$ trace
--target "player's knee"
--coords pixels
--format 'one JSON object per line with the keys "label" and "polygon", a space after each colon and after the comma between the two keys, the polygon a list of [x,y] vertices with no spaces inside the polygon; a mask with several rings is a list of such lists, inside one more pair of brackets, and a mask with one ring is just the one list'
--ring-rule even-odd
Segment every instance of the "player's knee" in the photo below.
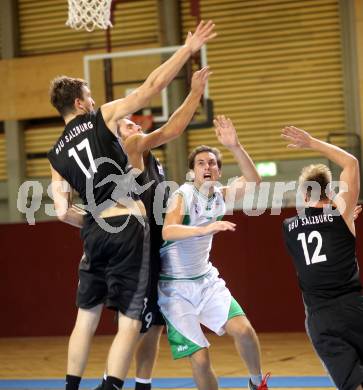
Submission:
{"label": "player's knee", "polygon": [[155,350],[151,350],[147,348],[139,348],[135,354],[136,361],[145,361],[150,362],[155,360],[156,358],[157,351]]}
{"label": "player's knee", "polygon": [[84,334],[93,335],[97,328],[102,310],[103,305],[101,304],[89,309],[79,308],[76,323],[74,329],[75,332],[79,331]]}
{"label": "player's knee", "polygon": [[118,325],[118,333],[121,333],[126,331],[131,332],[135,332],[139,333],[141,328],[141,321],[128,317],[127,318],[124,314],[119,316]]}
{"label": "player's knee", "polygon": [[197,361],[193,366],[195,371],[202,375],[205,375],[211,371],[211,366],[209,361]]}
{"label": "player's knee", "polygon": [[246,320],[241,327],[240,332],[241,337],[250,339],[250,338],[254,336],[255,332],[251,324],[248,320]]}
{"label": "player's knee", "polygon": [[151,358],[158,354],[159,350],[159,344],[157,343],[151,343],[146,346],[145,346],[144,350],[146,355],[147,355]]}
{"label": "player's knee", "polygon": [[146,360],[151,360],[155,359],[155,358],[158,353],[159,348],[158,344],[152,343],[144,343],[142,339],[136,352],[136,357],[141,357]]}
{"label": "player's knee", "polygon": [[243,341],[248,341],[249,339],[253,338],[255,332],[251,324],[247,319],[247,318],[243,317],[236,325],[237,326],[233,326],[230,332],[231,336],[235,338],[237,338]]}
{"label": "player's knee", "polygon": [[201,352],[204,350],[200,350],[195,353],[190,357],[192,362],[193,369],[201,374],[206,373],[208,373],[211,369],[210,359],[209,358],[207,354]]}
{"label": "player's knee", "polygon": [[84,320],[84,319],[80,321],[78,320],[75,325],[74,331],[79,332],[80,332],[83,334],[94,335],[98,325],[98,321],[92,318],[88,318],[90,319]]}

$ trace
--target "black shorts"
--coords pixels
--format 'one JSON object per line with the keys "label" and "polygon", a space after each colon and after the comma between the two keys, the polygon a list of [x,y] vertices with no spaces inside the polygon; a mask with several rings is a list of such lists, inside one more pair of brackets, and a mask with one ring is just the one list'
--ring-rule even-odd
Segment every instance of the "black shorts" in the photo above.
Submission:
{"label": "black shorts", "polygon": [[122,215],[104,219],[108,224],[114,227],[120,227],[129,219],[124,229],[117,233],[109,233],[99,226],[95,221],[88,223],[82,228],[81,235],[84,241],[84,255],[81,260],[79,268],[79,284],[77,294],[77,307],[85,309],[89,309],[103,302],[109,308],[116,310],[131,318],[140,320],[144,307],[145,297],[148,296],[150,275],[149,226],[147,221],[143,219],[144,227],[135,216]]}
{"label": "black shorts", "polygon": [[363,296],[355,294],[351,294],[339,298],[313,309],[307,309],[306,327],[309,336],[318,355],[325,366],[336,386],[340,390],[354,390],[361,384],[363,384]]}
{"label": "black shorts", "polygon": [[[165,325],[165,321],[160,311],[160,309],[157,303],[158,299],[158,284],[160,269],[160,259],[159,248],[152,248],[151,253],[150,285],[149,294],[145,302],[145,306],[142,317],[142,326],[140,332],[143,333],[147,332],[152,325],[161,326]],[[150,246],[153,247],[153,245]]]}

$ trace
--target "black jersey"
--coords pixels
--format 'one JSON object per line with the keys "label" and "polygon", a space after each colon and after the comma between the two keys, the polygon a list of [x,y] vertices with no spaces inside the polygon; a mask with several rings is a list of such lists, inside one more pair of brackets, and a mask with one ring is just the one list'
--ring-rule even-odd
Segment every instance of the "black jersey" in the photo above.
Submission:
{"label": "black jersey", "polygon": [[105,209],[115,204],[111,201],[130,196],[134,199],[139,199],[132,191],[134,183],[130,175],[126,175],[130,170],[127,157],[120,146],[117,137],[107,128],[100,109],[95,112],[77,116],[66,125],[62,134],[52,149],[48,152],[48,158],[53,167],[79,194],[84,204],[88,206],[88,210],[97,205],[103,204]]}
{"label": "black jersey", "polygon": [[353,292],[359,292],[362,288],[360,283],[358,267],[355,250],[355,239],[341,215],[338,214],[336,209],[324,212],[323,208],[307,208],[304,218],[298,216],[287,219],[283,222],[284,239],[289,252],[293,259],[305,304],[311,306]]}
{"label": "black jersey", "polygon": [[[162,182],[165,181],[164,171],[162,166],[153,155],[150,151],[146,157],[144,162],[145,164],[145,170],[140,176],[143,182],[142,184],[146,184],[152,182],[152,185],[144,192],[139,196],[144,203],[150,226],[151,247],[156,249],[154,250],[158,252],[162,243],[162,225],[155,220],[154,209],[154,203],[157,186]],[[168,196],[167,190],[163,195],[163,199],[157,200],[155,202],[162,202],[163,207],[165,210]]]}

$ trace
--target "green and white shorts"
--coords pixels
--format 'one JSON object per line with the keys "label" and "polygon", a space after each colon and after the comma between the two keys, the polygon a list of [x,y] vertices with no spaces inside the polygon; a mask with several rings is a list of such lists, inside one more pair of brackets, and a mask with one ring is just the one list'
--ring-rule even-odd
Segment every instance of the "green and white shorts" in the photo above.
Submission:
{"label": "green and white shorts", "polygon": [[232,296],[225,284],[225,281],[219,277],[218,271],[214,266],[208,273],[196,279],[160,279],[158,287],[159,298],[158,302],[161,311],[166,321],[167,327],[168,340],[171,347],[173,358],[176,359],[188,356],[203,348],[209,347],[209,343],[202,330],[201,325],[202,324],[220,336],[225,333],[224,327],[227,321],[236,316],[245,315],[241,307]]}

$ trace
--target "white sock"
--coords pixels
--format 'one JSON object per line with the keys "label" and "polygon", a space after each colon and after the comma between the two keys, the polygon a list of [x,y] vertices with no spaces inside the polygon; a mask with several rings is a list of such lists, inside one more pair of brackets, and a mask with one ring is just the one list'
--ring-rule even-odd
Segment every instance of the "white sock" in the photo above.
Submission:
{"label": "white sock", "polygon": [[148,384],[152,382],[152,378],[145,379],[143,378],[139,378],[135,377],[135,381],[139,383]]}

